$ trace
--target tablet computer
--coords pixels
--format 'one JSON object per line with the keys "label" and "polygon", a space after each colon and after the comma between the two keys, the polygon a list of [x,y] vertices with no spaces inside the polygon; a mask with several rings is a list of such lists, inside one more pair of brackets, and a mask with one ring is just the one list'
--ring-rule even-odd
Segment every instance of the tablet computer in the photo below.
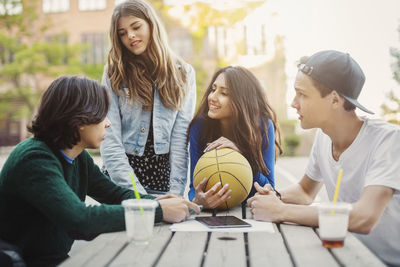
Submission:
{"label": "tablet computer", "polygon": [[240,227],[251,227],[251,224],[248,223],[234,216],[198,216],[200,217],[195,217],[196,220],[202,223],[211,228],[221,228]]}

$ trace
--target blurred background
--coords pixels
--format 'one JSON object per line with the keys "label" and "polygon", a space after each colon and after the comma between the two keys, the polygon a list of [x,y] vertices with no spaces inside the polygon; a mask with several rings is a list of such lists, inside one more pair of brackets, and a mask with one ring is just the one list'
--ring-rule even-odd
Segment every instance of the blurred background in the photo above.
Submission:
{"label": "blurred background", "polygon": [[[325,49],[335,49],[350,53],[362,67],[367,77],[365,85],[359,99],[361,103],[376,112],[374,116],[396,123],[400,121],[400,45],[399,38],[400,0],[269,0],[265,1],[247,0],[149,0],[158,12],[167,29],[170,45],[175,52],[196,69],[198,101],[202,96],[205,88],[216,69],[228,65],[241,65],[248,68],[258,77],[265,89],[270,102],[276,112],[283,132],[285,155],[290,156],[296,155],[305,156],[309,153],[313,139],[314,130],[303,131],[298,125],[296,111],[289,106],[294,94],[293,84],[296,73],[295,61],[301,57]],[[0,154],[7,154],[14,145],[28,137],[26,126],[34,115],[41,95],[51,81],[62,74],[83,74],[100,81],[109,48],[108,30],[113,9],[122,0],[0,0]]]}

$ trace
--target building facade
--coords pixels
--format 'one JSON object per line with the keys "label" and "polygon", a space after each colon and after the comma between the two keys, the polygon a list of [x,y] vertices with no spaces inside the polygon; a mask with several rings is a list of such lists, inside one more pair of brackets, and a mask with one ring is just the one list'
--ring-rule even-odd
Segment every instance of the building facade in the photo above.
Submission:
{"label": "building facade", "polygon": [[[222,26],[209,26],[204,37],[200,63],[209,74],[198,79],[208,80],[202,84],[207,84],[210,77],[217,67],[217,60],[222,60],[227,64],[244,66],[253,71],[265,88],[270,102],[277,113],[279,119],[286,119],[286,82],[284,70],[285,61],[283,44],[276,41],[279,37],[273,29],[273,17],[268,10],[268,6],[264,4],[255,10],[244,19],[232,25]],[[111,17],[114,7],[125,0],[37,0],[37,11],[40,21],[48,24],[48,29],[45,34],[46,41],[51,42],[55,41],[67,44],[81,44],[86,48],[81,55],[81,64],[105,65],[109,46],[109,30]],[[189,63],[193,63],[194,57],[193,39],[188,29],[179,22],[179,18],[175,18],[175,22],[168,25],[169,42],[174,51]],[[21,120],[9,117],[5,114],[0,114],[0,146],[14,145],[27,137],[26,126],[27,120]],[[179,1],[171,3],[164,1],[172,7],[182,5]],[[51,80],[45,80],[41,81],[48,84],[43,86],[45,89]],[[198,88],[198,94],[202,94],[203,88]]]}

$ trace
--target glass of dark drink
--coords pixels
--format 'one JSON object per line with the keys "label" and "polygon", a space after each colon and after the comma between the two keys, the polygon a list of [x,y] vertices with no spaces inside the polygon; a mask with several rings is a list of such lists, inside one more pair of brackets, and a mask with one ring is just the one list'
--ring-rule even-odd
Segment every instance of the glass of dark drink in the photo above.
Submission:
{"label": "glass of dark drink", "polygon": [[348,223],[349,217],[349,213],[352,207],[350,203],[325,203],[318,206],[319,230],[319,235],[321,240],[324,247],[329,248],[338,248],[343,247],[345,238],[347,233]]}

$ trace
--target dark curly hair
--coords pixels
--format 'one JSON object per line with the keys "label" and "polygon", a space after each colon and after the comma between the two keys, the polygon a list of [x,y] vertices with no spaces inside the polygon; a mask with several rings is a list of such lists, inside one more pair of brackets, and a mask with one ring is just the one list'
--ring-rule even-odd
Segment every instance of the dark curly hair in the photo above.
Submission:
{"label": "dark curly hair", "polygon": [[35,137],[45,142],[51,146],[60,149],[71,148],[80,141],[80,136],[78,128],[80,126],[100,123],[106,116],[110,105],[107,91],[105,87],[94,80],[83,77],[71,76],[61,76],[52,82],[42,97],[38,112],[28,129]]}

